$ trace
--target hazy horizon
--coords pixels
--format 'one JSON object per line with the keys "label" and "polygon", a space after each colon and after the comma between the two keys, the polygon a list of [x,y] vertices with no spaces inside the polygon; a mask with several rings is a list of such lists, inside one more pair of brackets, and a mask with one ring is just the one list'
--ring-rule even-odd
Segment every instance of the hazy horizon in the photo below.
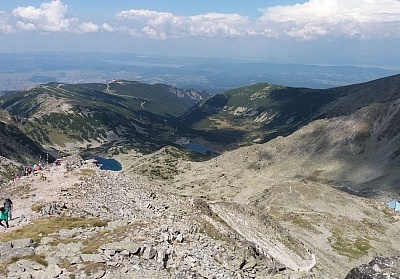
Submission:
{"label": "hazy horizon", "polygon": [[258,60],[248,60],[214,57],[157,56],[128,53],[66,52],[56,52],[42,51],[40,52],[0,53],[0,91],[9,91],[20,90],[36,85],[50,82],[71,83],[104,83],[114,79],[122,79],[147,83],[163,83],[185,89],[203,89],[215,94],[230,89],[255,83],[263,83],[267,82],[287,86],[317,88],[329,88],[363,82],[400,73],[396,70],[373,67],[341,66],[290,63],[266,62]]}
{"label": "hazy horizon", "polygon": [[13,0],[0,2],[0,53],[15,53],[37,51],[66,51],[118,53],[130,53],[155,56],[221,57],[225,58],[278,63],[294,63],[320,65],[360,65],[364,67],[399,68],[400,62],[400,0],[340,0],[336,1],[324,0],[295,1],[297,0],[265,1],[250,0],[246,1],[182,1],[178,0],[130,1],[117,0],[110,2],[66,0],[38,1]]}

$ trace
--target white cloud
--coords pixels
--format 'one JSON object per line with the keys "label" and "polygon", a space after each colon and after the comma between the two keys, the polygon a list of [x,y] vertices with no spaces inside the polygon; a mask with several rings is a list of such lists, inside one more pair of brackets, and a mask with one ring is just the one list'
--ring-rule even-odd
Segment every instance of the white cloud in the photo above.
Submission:
{"label": "white cloud", "polygon": [[184,37],[207,36],[229,36],[233,37],[254,34],[254,31],[248,18],[237,14],[226,14],[212,13],[201,15],[189,16],[185,17],[172,14],[147,10],[129,10],[118,13],[116,17],[119,22],[126,24],[126,29],[131,30],[136,37],[148,37],[154,39],[160,39]]}
{"label": "white cloud", "polygon": [[31,31],[36,30],[36,26],[34,24],[30,23],[25,23],[21,21],[18,21],[16,24],[17,28],[23,30],[27,31]]}
{"label": "white cloud", "polygon": [[99,32],[99,26],[91,22],[86,22],[81,24],[80,23],[79,28],[80,32],[85,33],[95,33]]}
{"label": "white cloud", "polygon": [[1,11],[0,12],[0,32],[3,33],[10,33],[14,31],[12,26],[11,25],[7,23],[6,17],[6,13]]}
{"label": "white cloud", "polygon": [[280,38],[285,37],[293,38],[297,40],[311,40],[317,38],[345,37],[366,39],[375,38],[400,37],[400,0],[310,0],[303,4],[298,4],[290,6],[277,6],[261,9],[261,18],[254,19],[238,14],[209,13],[190,16],[180,16],[171,13],[137,9],[122,11],[115,15],[117,21],[112,26],[108,23],[80,22],[76,17],[69,17],[67,7],[61,0],[52,0],[43,3],[38,7],[19,7],[13,10],[14,24],[5,13],[0,12],[0,32],[9,33],[17,30],[43,32],[61,32],[84,33],[115,32],[127,33],[134,37],[141,38],[162,39],[196,37],[229,37],[233,38],[250,37]]}
{"label": "white cloud", "polygon": [[67,6],[63,4],[60,0],[54,0],[54,1],[42,3],[38,9],[32,6],[24,7],[19,7],[13,10],[12,15],[19,19],[19,20],[16,26],[25,30],[36,30],[52,32],[66,31],[70,31],[70,24],[77,19],[72,18],[72,19],[67,18]]}
{"label": "white cloud", "polygon": [[[395,35],[390,28],[395,28],[397,33],[400,28],[400,0],[311,0],[303,4],[298,4],[291,6],[277,6],[259,10],[264,13],[260,20],[267,26],[273,25],[277,35],[285,35],[305,40],[326,36],[340,36],[366,38],[387,36],[388,34]],[[398,32],[396,36],[400,36]]]}
{"label": "white cloud", "polygon": [[114,28],[107,23],[103,23],[101,26],[103,30],[110,32],[114,31]]}
{"label": "white cloud", "polygon": [[400,37],[400,0],[310,0],[306,3],[289,6],[276,6],[259,10],[264,14],[257,20],[252,21],[247,17],[237,14],[227,14],[211,13],[185,17],[172,14],[146,10],[134,10],[122,11],[115,16],[120,23],[125,24],[125,28],[137,37],[146,37],[154,39],[162,39],[180,37],[196,37],[200,36],[207,37],[220,36],[233,37],[252,36],[275,37],[289,37],[301,40],[309,40],[320,37],[341,37],[374,38],[394,36]]}

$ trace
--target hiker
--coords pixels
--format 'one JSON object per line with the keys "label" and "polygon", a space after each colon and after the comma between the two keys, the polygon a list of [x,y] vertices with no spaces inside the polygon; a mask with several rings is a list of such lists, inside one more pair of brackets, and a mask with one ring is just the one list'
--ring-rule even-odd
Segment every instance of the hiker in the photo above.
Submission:
{"label": "hiker", "polygon": [[8,219],[11,220],[12,220],[12,213],[13,207],[13,203],[10,198],[6,198],[6,200],[4,202],[4,208],[7,210],[8,214],[7,222],[8,224]]}
{"label": "hiker", "polygon": [[[8,212],[6,208],[2,207],[0,209],[0,225],[4,227],[4,229],[9,228],[8,217]],[[4,225],[2,221],[6,222],[5,223]]]}

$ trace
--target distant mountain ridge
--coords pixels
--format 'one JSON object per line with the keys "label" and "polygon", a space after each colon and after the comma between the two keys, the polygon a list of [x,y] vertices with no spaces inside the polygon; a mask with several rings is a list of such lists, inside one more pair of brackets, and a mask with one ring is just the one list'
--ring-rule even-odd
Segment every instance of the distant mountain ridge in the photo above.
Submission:
{"label": "distant mountain ridge", "polygon": [[219,132],[224,131],[236,136],[238,142],[252,144],[266,142],[280,135],[288,135],[305,125],[317,119],[351,114],[360,109],[374,103],[387,102],[398,98],[400,86],[400,74],[364,83],[328,89],[319,89],[297,88],[274,85],[267,83],[256,84],[227,91],[213,96],[198,104],[181,117],[181,125],[198,131]]}
{"label": "distant mountain ridge", "polygon": [[101,147],[105,150],[114,145],[128,146],[150,152],[167,145],[176,145],[180,141],[189,141],[206,145],[222,151],[256,143],[265,143],[279,136],[287,136],[318,119],[337,117],[351,115],[367,107],[369,111],[372,107],[386,109],[391,116],[387,121],[381,116],[380,132],[373,132],[380,138],[391,138],[397,135],[397,103],[400,87],[400,74],[364,83],[328,89],[293,88],[269,83],[255,84],[230,90],[213,96],[202,90],[184,90],[161,84],[145,84],[133,81],[115,80],[105,83],[73,84],[49,83],[0,97],[0,107],[10,115],[9,121],[38,146],[43,148],[46,152],[75,150],[83,151]]}
{"label": "distant mountain ridge", "polygon": [[172,118],[177,117],[203,98],[210,96],[205,90],[184,90],[161,84],[152,85],[121,80],[114,80],[105,84],[83,84],[75,85],[69,84],[51,83],[6,95],[1,101],[1,108],[6,110],[19,121],[20,125],[30,137],[41,144],[59,149],[66,145],[75,144],[79,147],[98,146],[112,142],[141,143],[163,140],[161,134],[166,132],[164,127]]}

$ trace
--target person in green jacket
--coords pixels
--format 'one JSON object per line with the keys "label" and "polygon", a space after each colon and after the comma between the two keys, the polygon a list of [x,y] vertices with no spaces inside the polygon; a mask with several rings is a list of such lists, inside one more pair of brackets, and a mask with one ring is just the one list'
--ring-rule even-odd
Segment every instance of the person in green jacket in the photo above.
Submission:
{"label": "person in green jacket", "polygon": [[[8,228],[9,228],[8,217],[8,210],[3,207],[0,207],[0,225],[4,227],[5,229]],[[3,225],[3,220],[6,223],[4,224]]]}

